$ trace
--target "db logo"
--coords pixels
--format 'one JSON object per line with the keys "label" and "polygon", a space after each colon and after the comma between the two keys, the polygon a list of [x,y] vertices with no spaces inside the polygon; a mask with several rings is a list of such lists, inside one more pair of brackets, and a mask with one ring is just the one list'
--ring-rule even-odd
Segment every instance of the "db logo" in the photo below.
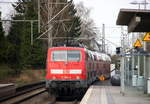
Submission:
{"label": "db logo", "polygon": [[64,73],[65,74],[69,74],[69,70],[64,70],[63,74]]}

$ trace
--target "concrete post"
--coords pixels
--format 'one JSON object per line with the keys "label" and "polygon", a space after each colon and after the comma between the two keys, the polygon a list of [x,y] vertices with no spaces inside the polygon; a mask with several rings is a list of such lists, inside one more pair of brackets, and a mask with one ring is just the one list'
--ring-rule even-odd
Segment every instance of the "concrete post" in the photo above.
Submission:
{"label": "concrete post", "polygon": [[123,96],[125,93],[125,82],[124,84],[125,80],[124,78],[126,78],[124,76],[125,72],[124,74],[125,66],[125,57],[122,57],[121,60],[121,92]]}
{"label": "concrete post", "polygon": [[[146,93],[147,94],[149,90],[150,92],[150,85],[148,88],[148,81],[150,80],[148,80],[150,77],[150,63],[149,65],[150,61],[150,56],[144,56],[144,93]],[[150,43],[144,42],[144,49],[146,52],[147,50],[148,52],[147,47]]]}
{"label": "concrete post", "polygon": [[135,58],[136,57],[132,56],[132,86],[135,86],[135,82],[133,77],[134,75],[135,62]]}
{"label": "concrete post", "polygon": [[137,67],[137,88],[141,87],[139,86],[140,84],[139,80],[140,72],[140,56],[137,56],[138,60]]}
{"label": "concrete post", "polygon": [[130,66],[129,68],[130,62],[130,58],[128,56],[127,61],[127,69],[126,67],[127,71],[127,77],[128,87],[130,84],[130,78],[129,80],[130,76],[130,69],[129,71]]}
{"label": "concrete post", "polygon": [[145,86],[146,90],[145,88],[146,93],[150,94],[150,57],[148,56],[147,55],[145,60],[146,62],[145,61],[146,65],[145,76]]}
{"label": "concrete post", "polygon": [[147,91],[147,71],[146,60],[146,56],[144,56],[144,92],[146,95]]}
{"label": "concrete post", "polygon": [[149,65],[150,61],[150,56],[146,57],[148,58],[147,65],[148,63],[147,72],[148,75],[147,80],[147,88],[148,92],[147,90],[148,94],[150,94],[150,63]]}
{"label": "concrete post", "polygon": [[138,74],[137,74],[139,78],[140,74],[140,56],[138,56],[138,65],[137,63],[138,67]]}
{"label": "concrete post", "polygon": [[126,67],[127,69],[127,64],[126,57],[124,57],[124,87],[125,85],[125,84],[127,80],[126,81],[127,77],[127,72]]}

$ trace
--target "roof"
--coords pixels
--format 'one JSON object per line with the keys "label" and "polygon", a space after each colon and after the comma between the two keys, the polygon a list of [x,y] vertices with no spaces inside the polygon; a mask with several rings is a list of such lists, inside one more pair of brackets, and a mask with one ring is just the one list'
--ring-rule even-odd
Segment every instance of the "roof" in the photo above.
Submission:
{"label": "roof", "polygon": [[120,10],[117,20],[116,24],[119,25],[124,25],[129,27],[129,25],[133,18],[136,16],[140,17],[141,19],[140,23],[137,25],[136,23],[134,29],[131,31],[128,32],[149,32],[150,30],[149,26],[150,28],[150,19],[149,21],[150,15],[150,10],[136,9],[120,9]]}

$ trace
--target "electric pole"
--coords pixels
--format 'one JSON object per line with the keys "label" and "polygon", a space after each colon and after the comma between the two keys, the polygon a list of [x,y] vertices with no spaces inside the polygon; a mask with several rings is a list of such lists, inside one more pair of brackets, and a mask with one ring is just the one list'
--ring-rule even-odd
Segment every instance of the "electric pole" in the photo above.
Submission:
{"label": "electric pole", "polygon": [[103,24],[102,27],[102,52],[105,52],[105,24]]}

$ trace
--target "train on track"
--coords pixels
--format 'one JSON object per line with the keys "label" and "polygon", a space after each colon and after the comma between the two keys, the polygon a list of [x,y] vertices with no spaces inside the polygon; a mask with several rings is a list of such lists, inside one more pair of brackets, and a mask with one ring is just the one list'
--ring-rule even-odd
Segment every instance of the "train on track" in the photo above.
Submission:
{"label": "train on track", "polygon": [[109,78],[110,76],[110,62],[111,60],[109,56],[105,54],[92,51],[88,50],[84,48],[76,47],[54,47],[48,49],[47,57],[46,82],[46,87],[49,93],[61,94],[69,93],[71,94],[75,92],[76,93],[79,95],[80,95],[80,93],[85,91],[97,78],[102,75],[106,78]]}

